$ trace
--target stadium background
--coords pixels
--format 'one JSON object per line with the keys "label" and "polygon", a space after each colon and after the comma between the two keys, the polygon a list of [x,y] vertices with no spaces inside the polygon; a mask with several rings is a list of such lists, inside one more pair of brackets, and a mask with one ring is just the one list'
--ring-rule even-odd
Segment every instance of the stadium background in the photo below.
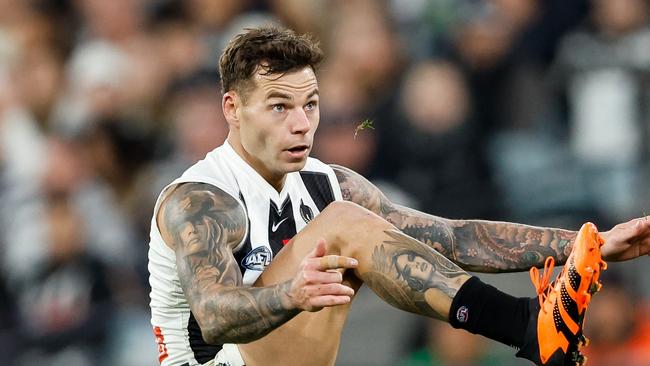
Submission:
{"label": "stadium background", "polygon": [[[642,0],[331,0],[0,0],[0,321],[0,350],[3,365],[92,365],[145,366],[157,364],[156,347],[149,322],[146,259],[148,228],[153,203],[160,188],[224,139],[227,129],[221,113],[216,60],[226,41],[244,27],[277,22],[320,38],[327,58],[319,74],[322,118],[313,154],[323,160],[343,164],[369,177],[395,200],[445,217],[494,219],[577,229],[583,221],[594,221],[603,231],[617,222],[649,213],[650,37],[648,1]],[[393,309],[363,291],[357,299],[342,342],[338,365],[523,365],[508,348]],[[592,338],[590,365],[650,365],[650,329],[646,304],[650,291],[647,257],[624,265],[612,265],[604,276],[605,288],[593,302],[586,334]],[[521,296],[534,294],[527,273],[481,276],[487,281]],[[353,138],[356,125],[368,117],[376,129],[365,129]]]}

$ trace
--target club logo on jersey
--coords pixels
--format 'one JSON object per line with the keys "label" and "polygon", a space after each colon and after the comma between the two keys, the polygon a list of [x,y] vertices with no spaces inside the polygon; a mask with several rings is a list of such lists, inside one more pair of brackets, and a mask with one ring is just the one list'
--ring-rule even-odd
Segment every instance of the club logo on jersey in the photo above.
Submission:
{"label": "club logo on jersey", "polygon": [[457,311],[457,312],[456,316],[458,321],[461,323],[465,323],[468,321],[469,309],[465,306],[461,306]]}
{"label": "club logo on jersey", "polygon": [[304,204],[304,203],[301,198],[299,212],[300,210],[300,215],[303,220],[307,223],[309,223],[312,219],[313,221],[314,215],[312,209],[308,206]]}
{"label": "club logo on jersey", "polygon": [[269,265],[272,259],[273,254],[268,247],[264,246],[260,246],[252,250],[242,259],[241,264],[243,267],[249,270],[263,271],[265,267]]}

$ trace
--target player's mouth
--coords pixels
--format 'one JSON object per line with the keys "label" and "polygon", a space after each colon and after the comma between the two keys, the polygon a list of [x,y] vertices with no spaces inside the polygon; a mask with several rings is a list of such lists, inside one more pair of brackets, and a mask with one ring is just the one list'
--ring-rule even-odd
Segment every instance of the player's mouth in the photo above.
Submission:
{"label": "player's mouth", "polygon": [[305,157],[309,150],[309,145],[303,144],[299,145],[297,145],[285,150],[293,158],[301,158]]}

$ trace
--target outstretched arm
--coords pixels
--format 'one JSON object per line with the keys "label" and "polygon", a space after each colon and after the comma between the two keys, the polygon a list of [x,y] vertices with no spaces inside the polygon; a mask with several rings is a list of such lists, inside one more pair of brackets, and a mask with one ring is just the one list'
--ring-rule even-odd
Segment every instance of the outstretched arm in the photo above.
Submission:
{"label": "outstretched arm", "polygon": [[[571,244],[577,233],[573,231],[551,228],[535,227],[521,224],[478,220],[451,220],[431,215],[392,203],[379,189],[356,172],[340,166],[332,166],[339,181],[344,199],[361,205],[383,217],[405,233],[429,245],[465,269],[480,272],[509,272],[526,270],[533,266],[542,267],[546,257],[553,256],[558,264],[565,263],[571,248]],[[610,231],[602,233],[607,243],[602,247],[603,257],[612,260],[626,260],[646,254],[650,251],[650,220],[637,221],[619,225]]]}
{"label": "outstretched arm", "polygon": [[[326,306],[348,303],[353,293],[352,289],[341,284],[340,273],[323,275],[316,281],[305,281],[305,272],[325,272],[319,266],[325,250],[323,245],[318,246],[322,250],[307,255],[294,279],[267,287],[242,287],[242,277],[232,251],[242,240],[246,231],[247,219],[243,208],[234,198],[212,185],[200,183],[186,183],[174,187],[165,197],[157,217],[157,222],[164,240],[175,251],[180,283],[191,309],[201,328],[205,342],[217,344],[230,343],[246,343],[260,338],[289,320],[303,310],[314,311]],[[326,289],[316,291],[315,287]]]}

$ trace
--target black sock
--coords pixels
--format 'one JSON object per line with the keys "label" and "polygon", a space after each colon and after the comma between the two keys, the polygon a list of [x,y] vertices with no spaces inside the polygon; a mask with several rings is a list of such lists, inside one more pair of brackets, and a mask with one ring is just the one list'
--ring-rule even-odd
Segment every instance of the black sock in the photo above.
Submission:
{"label": "black sock", "polygon": [[530,319],[531,301],[537,301],[537,299],[525,298],[517,298],[503,292],[490,285],[483,283],[478,277],[472,277],[463,284],[452,301],[449,318],[449,323],[455,328],[461,328],[473,333],[482,335],[510,346],[521,348],[527,328]]}

